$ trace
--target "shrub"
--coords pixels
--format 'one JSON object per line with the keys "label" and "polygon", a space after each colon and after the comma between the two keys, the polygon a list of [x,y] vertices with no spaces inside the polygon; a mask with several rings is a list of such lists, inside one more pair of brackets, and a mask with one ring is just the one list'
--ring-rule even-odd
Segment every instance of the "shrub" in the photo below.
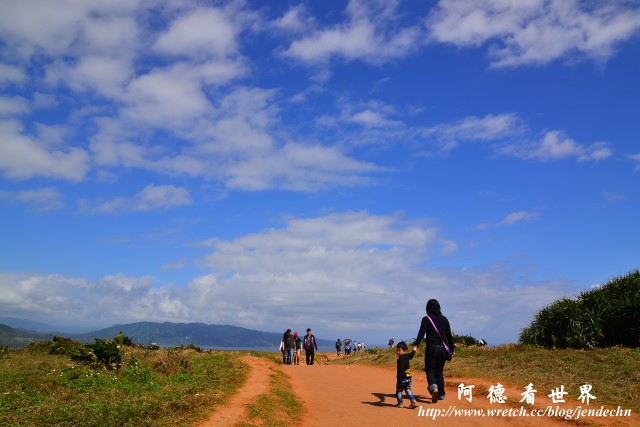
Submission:
{"label": "shrub", "polygon": [[117,343],[123,341],[117,338],[112,340],[104,339],[95,339],[93,344],[86,344],[74,354],[70,355],[72,360],[88,364],[94,367],[102,367],[108,370],[117,369],[123,364],[123,353],[121,347],[121,345]]}
{"label": "shrub", "polygon": [[452,334],[454,343],[459,344],[461,344],[467,346],[472,346],[481,345],[479,340],[470,335],[460,335]]}
{"label": "shrub", "polygon": [[48,342],[48,347],[47,352],[51,355],[74,355],[78,354],[81,344],[68,338],[58,336],[54,336],[52,341]]}
{"label": "shrub", "polygon": [[576,299],[562,298],[545,307],[536,314],[531,324],[520,332],[519,343],[542,346],[548,348],[571,348],[582,349],[620,345],[630,347],[640,347],[640,270],[636,270],[626,275],[611,280],[599,288],[581,293]]}

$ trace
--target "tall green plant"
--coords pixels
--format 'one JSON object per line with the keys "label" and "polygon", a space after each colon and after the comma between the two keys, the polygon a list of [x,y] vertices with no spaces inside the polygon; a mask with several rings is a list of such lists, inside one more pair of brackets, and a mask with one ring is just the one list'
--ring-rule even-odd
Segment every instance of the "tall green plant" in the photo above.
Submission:
{"label": "tall green plant", "polygon": [[543,308],[535,316],[529,327],[523,329],[519,338],[520,343],[541,346],[548,348],[576,348],[581,349],[619,345],[634,347],[640,347],[640,271],[636,270],[626,275],[613,279],[602,287],[581,293],[576,299],[562,298]]}
{"label": "tall green plant", "polygon": [[89,364],[95,367],[101,367],[109,370],[118,369],[122,365],[124,355],[120,343],[122,340],[120,336],[111,340],[105,339],[95,339],[93,343],[84,345],[81,350],[75,354],[71,355],[71,359],[77,361]]}

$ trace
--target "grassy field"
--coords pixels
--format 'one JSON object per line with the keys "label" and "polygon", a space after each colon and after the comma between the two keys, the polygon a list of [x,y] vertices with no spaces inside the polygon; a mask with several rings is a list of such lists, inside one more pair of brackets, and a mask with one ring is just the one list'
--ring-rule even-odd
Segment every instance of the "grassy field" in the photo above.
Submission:
{"label": "grassy field", "polygon": [[[524,387],[531,382],[538,391],[549,390],[548,394],[557,387],[564,384],[565,390],[579,390],[579,387],[587,383],[593,386],[591,393],[596,396],[599,404],[615,406],[631,409],[636,413],[640,412],[640,349],[614,348],[587,350],[547,350],[540,348],[515,345],[506,345],[493,348],[470,347],[457,349],[455,359],[446,365],[444,377],[480,377],[495,381]],[[349,364],[354,363],[388,366],[395,366],[396,356],[394,350],[380,349],[373,349],[350,356],[334,360],[329,363]],[[416,372],[424,372],[424,347],[419,356],[412,360],[412,369]]]}
{"label": "grassy field", "polygon": [[96,369],[71,361],[68,356],[25,350],[6,352],[0,359],[0,426],[33,426],[54,425],[77,426],[103,426],[107,425],[140,426],[190,425],[194,419],[203,418],[211,411],[214,404],[223,404],[227,398],[245,379],[249,368],[239,362],[241,352],[200,352],[189,349],[175,349],[149,350],[131,348],[127,350],[123,367],[117,370]]}
{"label": "grassy field", "polygon": [[[25,349],[0,353],[0,426],[102,426],[107,425],[136,426],[191,426],[205,419],[217,405],[223,405],[232,393],[240,388],[247,377],[249,368],[241,362],[241,357],[249,354],[278,362],[280,354],[243,351],[199,351],[187,348],[150,350],[138,348],[126,348],[123,366],[116,370],[97,369],[71,361],[70,357]],[[592,384],[598,403],[640,411],[640,350],[617,348],[590,350],[548,350],[511,345],[494,348],[458,348],[455,360],[446,366],[446,376],[481,377],[497,382],[525,386],[531,382],[540,392],[564,385],[566,389],[576,389],[586,383]],[[238,426],[284,426],[304,412],[292,391],[289,378],[275,368],[270,375],[270,389],[250,405],[250,422]],[[322,364],[349,364],[354,363],[395,367],[396,355],[391,349],[372,349],[339,359],[330,359],[327,354],[318,354],[316,361]],[[414,373],[423,371],[423,358],[419,357],[413,359]]]}
{"label": "grassy field", "polygon": [[[219,405],[224,405],[230,396],[241,387],[246,380],[250,367],[241,362],[242,356],[251,355],[273,360],[275,366],[279,358],[275,353],[240,351],[201,351],[191,348],[159,349],[153,350],[126,346],[124,360],[120,369],[109,370],[92,367],[73,361],[66,355],[52,355],[36,349],[8,350],[0,351],[0,425],[5,426],[192,426],[205,419]],[[289,425],[289,417],[302,414],[302,407],[293,394],[287,377],[276,369],[271,374],[269,390],[249,406],[251,422],[239,426],[262,426],[273,427]]]}

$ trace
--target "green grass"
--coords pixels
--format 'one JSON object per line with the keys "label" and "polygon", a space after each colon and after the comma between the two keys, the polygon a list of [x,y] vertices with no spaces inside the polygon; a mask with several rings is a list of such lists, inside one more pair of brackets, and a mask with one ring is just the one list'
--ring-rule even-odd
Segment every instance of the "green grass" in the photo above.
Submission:
{"label": "green grass", "polygon": [[[27,349],[4,352],[0,357],[0,426],[100,426],[109,425],[132,426],[191,426],[205,419],[217,405],[224,405],[233,393],[242,387],[250,368],[241,362],[241,357],[248,354],[268,359],[274,362],[268,391],[249,405],[249,418],[238,426],[283,426],[302,414],[303,407],[291,390],[291,379],[275,367],[279,362],[279,354],[241,351],[197,351],[189,348],[153,350],[126,348],[124,365],[118,370],[95,369],[72,361],[68,356],[48,354]],[[445,377],[479,377],[524,388],[531,382],[540,393],[564,385],[566,391],[576,390],[585,383],[593,384],[592,394],[597,397],[597,403],[640,411],[640,349],[615,348],[586,350],[549,350],[518,345],[510,345],[493,348],[462,347],[457,349],[454,361],[446,365]],[[326,354],[318,353],[316,359],[319,364],[363,364],[394,367],[396,360],[395,352],[387,349],[372,349],[331,361]],[[414,358],[412,367],[415,373],[423,371],[423,347],[418,357]]]}
{"label": "green grass", "polygon": [[[564,385],[565,390],[579,397],[579,387],[587,383],[593,386],[591,394],[596,396],[598,404],[618,406],[640,413],[640,349],[633,349],[617,347],[588,350],[547,350],[542,348],[517,345],[506,345],[493,348],[470,347],[464,348],[457,348],[454,360],[445,366],[445,378],[458,377],[479,377],[494,381],[520,386],[524,389],[529,383],[533,383],[538,392],[548,394],[557,387]],[[356,363],[383,366],[395,366],[396,356],[394,350],[380,349],[372,349],[332,361],[331,363],[346,364]],[[412,362],[412,369],[416,372],[424,372],[424,345],[417,356]]]}
{"label": "green grass", "polygon": [[238,423],[239,427],[260,426],[271,427],[288,426],[302,414],[303,408],[297,397],[291,390],[291,385],[289,377],[282,372],[274,369],[270,376],[270,386],[268,392],[258,397],[255,402],[249,405],[249,414],[248,418],[250,422]]}
{"label": "green grass", "polygon": [[241,352],[199,352],[187,349],[161,350],[147,350],[130,348],[126,350],[125,363],[121,369],[111,371],[94,369],[71,361],[68,356],[47,354],[26,349],[7,352],[0,359],[0,426],[40,426],[44,425],[85,426],[117,425],[122,426],[180,426],[193,424],[196,420],[203,419],[213,410],[213,406],[221,404],[242,384],[248,373],[248,367],[240,362]]}

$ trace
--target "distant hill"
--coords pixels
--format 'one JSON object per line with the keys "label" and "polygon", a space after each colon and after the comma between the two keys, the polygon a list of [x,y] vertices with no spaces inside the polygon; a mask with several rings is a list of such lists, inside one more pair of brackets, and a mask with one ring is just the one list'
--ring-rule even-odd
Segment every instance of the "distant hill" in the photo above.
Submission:
{"label": "distant hill", "polygon": [[[276,351],[282,337],[282,333],[265,332],[229,325],[219,325],[199,323],[141,322],[131,324],[117,325],[87,334],[75,335],[75,337],[89,342],[95,338],[112,338],[120,332],[132,339],[135,343],[146,344],[155,343],[161,346],[193,345],[207,347],[227,347],[231,348],[250,347],[272,347]],[[318,339],[318,346],[329,347],[333,346],[333,341]]]}
{"label": "distant hill", "polygon": [[[139,344],[149,344],[153,343],[165,347],[172,347],[182,345],[193,345],[201,347],[240,348],[271,348],[275,351],[278,347],[283,333],[265,332],[229,325],[219,325],[199,323],[143,322],[117,325],[92,332],[80,334],[60,333],[54,334],[85,342],[92,342],[95,338],[108,339],[115,337],[120,332]],[[14,328],[4,325],[0,325],[0,345],[8,345],[13,348],[23,347],[34,341],[51,339],[54,333],[40,333],[19,328]],[[333,341],[317,339],[318,346],[323,351],[329,351],[333,349]]]}
{"label": "distant hill", "polygon": [[39,333],[36,332],[13,328],[4,324],[0,324],[0,346],[8,346],[11,348],[21,348],[26,346],[31,342],[44,340],[53,338],[51,334]]}
{"label": "distant hill", "polygon": [[40,332],[45,333],[54,331],[55,329],[53,326],[42,323],[29,320],[25,319],[6,317],[0,317],[0,324],[9,326],[13,328],[22,329],[34,332]]}
{"label": "distant hill", "polygon": [[97,328],[83,324],[73,324],[57,325],[47,324],[26,319],[9,317],[0,317],[0,323],[17,329],[22,329],[33,332],[46,333],[53,333],[57,335],[63,335],[57,331],[63,331],[68,334],[75,333],[73,334],[86,333]]}
{"label": "distant hill", "polygon": [[132,339],[135,343],[146,344],[154,343],[161,346],[194,345],[199,346],[222,347],[277,347],[282,334],[257,331],[229,325],[210,325],[202,323],[139,322],[137,323],[115,325],[101,330],[74,336],[84,341],[90,341],[96,338],[113,338],[120,332]]}

